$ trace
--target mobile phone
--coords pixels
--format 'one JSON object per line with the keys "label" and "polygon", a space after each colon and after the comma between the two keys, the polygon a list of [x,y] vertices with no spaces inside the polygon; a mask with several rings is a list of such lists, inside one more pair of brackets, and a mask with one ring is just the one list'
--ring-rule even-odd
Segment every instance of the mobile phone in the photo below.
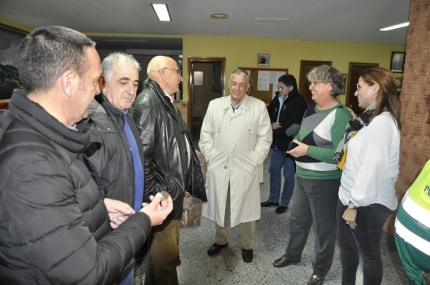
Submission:
{"label": "mobile phone", "polygon": [[293,149],[298,146],[298,144],[292,141],[290,141],[288,146],[287,151],[289,151]]}

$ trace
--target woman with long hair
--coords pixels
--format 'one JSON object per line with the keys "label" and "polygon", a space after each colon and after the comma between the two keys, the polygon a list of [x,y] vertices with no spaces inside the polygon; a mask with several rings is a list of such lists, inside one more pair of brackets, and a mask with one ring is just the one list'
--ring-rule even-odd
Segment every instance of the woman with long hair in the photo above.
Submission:
{"label": "woman with long hair", "polygon": [[383,225],[398,204],[394,187],[399,171],[400,133],[401,125],[400,120],[401,104],[396,92],[396,80],[393,74],[385,68],[374,67],[365,70],[360,76],[355,94],[358,98],[359,106],[366,110],[359,116],[349,122],[343,139],[337,149],[335,159],[340,161],[339,168],[343,169],[337,209],[337,238],[340,249],[340,254],[342,266],[342,284],[355,284],[357,270],[359,262],[359,254],[361,254],[363,266],[364,284],[381,284],[383,273],[383,269],[380,251],[380,242]]}

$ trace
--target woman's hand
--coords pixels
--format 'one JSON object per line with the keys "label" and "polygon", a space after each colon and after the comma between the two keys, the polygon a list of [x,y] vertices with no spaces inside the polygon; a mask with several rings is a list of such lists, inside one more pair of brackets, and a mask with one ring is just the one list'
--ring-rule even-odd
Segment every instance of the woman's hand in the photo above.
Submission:
{"label": "woman's hand", "polygon": [[303,143],[298,141],[299,140],[294,139],[293,142],[297,144],[298,146],[294,148],[289,151],[286,152],[296,158],[299,157],[306,155],[308,147],[309,146]]}
{"label": "woman's hand", "polygon": [[347,108],[349,111],[351,115],[353,120],[355,120],[357,117],[357,115],[351,108],[347,107]]}
{"label": "woman's hand", "polygon": [[342,217],[345,221],[346,224],[352,229],[356,229],[357,226],[356,221],[357,209],[354,209],[347,207],[342,216]]}

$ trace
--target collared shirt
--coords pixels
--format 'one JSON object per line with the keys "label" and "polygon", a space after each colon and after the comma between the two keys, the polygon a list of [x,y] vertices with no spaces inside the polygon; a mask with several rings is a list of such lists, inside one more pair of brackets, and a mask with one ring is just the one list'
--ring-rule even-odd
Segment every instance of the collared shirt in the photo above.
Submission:
{"label": "collared shirt", "polygon": [[278,96],[279,103],[280,103],[277,117],[277,121],[279,124],[279,119],[280,115],[283,105],[284,101],[288,98],[288,95],[284,96]]}
{"label": "collared shirt", "polygon": [[75,124],[71,126],[67,125],[65,125],[66,127],[72,130],[77,131],[78,131],[77,126],[76,128],[76,124]]}
{"label": "collared shirt", "polygon": [[233,101],[230,102],[233,110],[233,112],[234,114],[236,110],[238,110],[241,105],[242,104],[243,100],[235,107],[232,102]]}

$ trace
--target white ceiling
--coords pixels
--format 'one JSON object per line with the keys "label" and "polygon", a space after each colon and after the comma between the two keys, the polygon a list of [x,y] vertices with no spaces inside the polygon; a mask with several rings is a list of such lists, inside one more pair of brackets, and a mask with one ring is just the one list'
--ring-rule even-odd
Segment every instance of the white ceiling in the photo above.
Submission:
{"label": "white ceiling", "polygon": [[[157,49],[172,50],[181,49],[182,43],[180,38],[175,40],[163,39],[144,41],[129,41],[131,35],[161,35],[172,36],[195,35],[234,37],[283,38],[303,40],[314,40],[406,45],[407,28],[386,32],[378,32],[379,28],[408,21],[410,1],[406,0],[169,0],[159,1],[167,4],[172,18],[172,22],[159,22],[148,0],[68,0],[0,0],[0,18],[33,28],[45,25],[60,25],[69,27],[85,33],[106,33],[110,40],[101,42],[98,37],[89,36],[96,40],[98,48],[107,47],[132,49]],[[209,18],[212,13],[224,13],[229,15],[228,20],[216,20]],[[278,24],[268,24],[266,19],[285,19],[274,21]]]}

